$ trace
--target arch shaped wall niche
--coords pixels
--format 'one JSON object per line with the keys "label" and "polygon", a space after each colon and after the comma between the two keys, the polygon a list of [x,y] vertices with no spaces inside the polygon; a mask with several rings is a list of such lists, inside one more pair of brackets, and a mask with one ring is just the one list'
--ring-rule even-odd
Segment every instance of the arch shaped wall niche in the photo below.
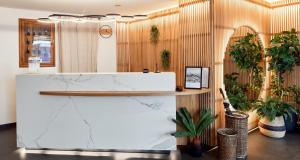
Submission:
{"label": "arch shaped wall niche", "polygon": [[[256,114],[252,111],[248,109],[251,108],[251,103],[255,101],[260,98],[265,98],[266,94],[266,87],[264,82],[266,73],[267,73],[266,69],[265,52],[261,39],[258,35],[255,30],[248,26],[239,26],[234,32],[229,39],[227,45],[224,55],[223,67],[224,87],[225,92],[229,98],[229,99],[233,105],[232,110],[239,110],[246,111],[250,114],[248,121],[249,125],[248,126],[249,129],[254,129],[257,125],[257,119]],[[253,73],[251,73],[250,69],[241,69],[233,59],[233,58],[230,54],[232,50],[234,45],[239,41],[245,38],[249,34],[256,36],[251,38],[258,46],[260,50],[261,59],[258,64],[258,68],[263,69],[258,73],[260,73],[257,78],[260,78],[260,83],[256,84],[254,83],[255,79]],[[242,104],[246,104],[244,107],[238,108],[241,107],[236,104],[237,102]],[[238,93],[245,98],[235,96],[238,94]],[[249,87],[255,85],[256,88]],[[238,78],[235,80],[231,79],[233,78]]]}

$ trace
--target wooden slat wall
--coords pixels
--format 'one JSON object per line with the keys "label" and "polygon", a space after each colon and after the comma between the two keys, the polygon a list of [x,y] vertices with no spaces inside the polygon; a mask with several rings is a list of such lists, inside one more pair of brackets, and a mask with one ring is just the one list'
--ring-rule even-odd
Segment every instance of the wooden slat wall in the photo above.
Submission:
{"label": "wooden slat wall", "polygon": [[[299,11],[300,5],[281,7],[279,3],[275,3],[278,8],[273,8],[262,3],[255,3],[260,1],[258,0],[179,0],[179,7],[161,12],[156,15],[152,14],[149,20],[140,21],[129,23],[117,23],[118,67],[118,71],[142,71],[143,68],[148,68],[154,72],[157,63],[160,70],[163,71],[160,62],[160,51],[164,48],[168,48],[171,52],[171,68],[167,71],[175,71],[177,75],[177,85],[183,86],[184,74],[184,66],[206,66],[211,67],[211,84],[212,92],[201,96],[183,96],[178,98],[177,106],[187,106],[196,116],[201,108],[211,108],[219,117],[215,123],[202,139],[206,144],[215,144],[216,133],[216,129],[224,126],[224,113],[221,95],[217,89],[223,87],[223,61],[226,48],[230,38],[236,29],[241,26],[247,26],[251,28],[258,34],[264,48],[268,47],[271,34],[293,27],[300,31]],[[158,25],[161,33],[161,38],[156,47],[150,42],[149,31],[152,24]],[[296,71],[287,76],[287,83],[300,85],[299,79],[300,69],[296,67]],[[270,78],[270,74],[267,72],[263,98],[267,94]],[[182,144],[186,143],[186,139],[180,139],[177,143]],[[287,0],[289,6],[294,0]]]}
{"label": "wooden slat wall", "polygon": [[130,64],[129,45],[129,27],[128,23],[124,22],[120,22],[118,23],[117,24],[116,30],[117,34],[117,71],[120,72],[129,72],[130,70]]}
{"label": "wooden slat wall", "polygon": [[[300,5],[292,5],[290,6],[282,7],[273,9],[271,12],[271,32],[272,34],[276,33],[280,33],[282,31],[286,30],[290,30],[291,28],[295,28],[298,33],[298,37],[300,38]],[[285,86],[295,85],[300,86],[300,68],[298,65],[292,73],[287,73],[284,75],[285,81]],[[286,99],[290,101],[292,99]],[[300,106],[297,107],[300,108]]]}
{"label": "wooden slat wall", "polygon": [[[160,63],[160,53],[163,48],[168,48],[171,52],[171,65],[168,71],[172,71],[176,72],[177,78],[177,85],[183,86],[184,80],[184,74],[185,66],[203,66],[212,67],[211,41],[210,8],[209,1],[193,1],[192,5],[188,5],[183,1],[181,1],[182,6],[179,8],[175,8],[150,15],[150,19],[148,20],[133,22],[126,24],[121,22],[117,24],[118,67],[118,71],[124,71],[139,72],[146,68],[150,69],[150,71],[155,71],[156,65],[157,63],[160,71],[164,71]],[[211,92],[206,94],[190,96],[181,96],[177,97],[177,106],[180,107],[186,106],[196,118],[199,115],[200,109],[209,108],[214,112],[214,107],[211,105],[213,100]],[[150,41],[150,29],[153,24],[157,25],[160,31],[160,39],[157,45],[153,45]],[[215,144],[213,134],[215,131],[213,126],[206,132],[202,138],[204,143],[209,144]],[[186,137],[178,140],[179,145],[188,143]],[[125,60],[124,59],[129,57],[129,59]],[[212,79],[210,84],[213,84]]]}
{"label": "wooden slat wall", "polygon": [[[214,45],[215,53],[214,51],[215,75],[215,103],[216,113],[220,115],[217,123],[220,126],[216,126],[217,128],[224,127],[224,111],[222,101],[222,97],[218,90],[219,88],[223,87],[223,65],[224,53],[226,52],[226,48],[230,38],[236,29],[241,26],[248,26],[256,31],[262,41],[263,48],[267,47],[270,37],[269,33],[270,25],[270,9],[264,6],[244,0],[224,0],[220,1],[216,0],[214,2]],[[267,75],[266,80],[270,77]],[[264,87],[266,89],[267,82]]]}
{"label": "wooden slat wall", "polygon": [[300,4],[300,0],[279,0],[281,1],[276,1],[271,3],[271,6],[274,8],[282,7],[294,5],[299,5]]}
{"label": "wooden slat wall", "polygon": [[[121,58],[118,62],[118,71],[122,71],[141,72],[145,68],[149,68],[153,73],[156,69],[156,64],[160,71],[173,71],[178,73],[181,68],[177,66],[179,58],[178,59],[179,46],[178,42],[179,38],[179,14],[176,12],[177,8],[167,10],[164,14],[160,12],[159,14],[166,15],[161,17],[153,15],[151,15],[152,18],[148,20],[133,22],[129,24],[125,24],[121,22],[117,24],[117,30],[121,32],[117,32],[117,45],[119,49],[117,56]],[[161,65],[161,52],[164,48],[168,49],[171,53],[171,59],[170,68],[165,70]],[[150,38],[150,30],[152,25],[157,25],[160,32],[160,36],[158,44],[155,45],[151,43]],[[181,76],[177,75],[177,85],[180,85]],[[127,59],[126,61],[131,63],[125,64],[124,59],[121,57],[125,55]],[[126,46],[126,51],[124,52],[123,48],[121,48]],[[123,33],[125,30],[126,34]]]}
{"label": "wooden slat wall", "polygon": [[[180,0],[180,19],[179,17],[180,24],[180,48],[180,52],[183,59],[181,66],[182,69],[186,66],[199,66],[210,67],[211,71],[210,84],[213,88],[213,66],[211,46],[212,37],[211,28],[211,19],[210,1],[200,0]],[[199,103],[192,113],[199,113],[199,110],[206,109],[210,109],[213,113],[215,112],[214,107],[212,102],[213,92],[208,94],[197,96]],[[213,124],[205,133],[203,137],[202,136],[202,141],[207,144],[216,144],[214,137],[215,137],[215,128]],[[180,77],[184,77],[184,72],[182,72]],[[189,3],[191,5],[185,5]]]}

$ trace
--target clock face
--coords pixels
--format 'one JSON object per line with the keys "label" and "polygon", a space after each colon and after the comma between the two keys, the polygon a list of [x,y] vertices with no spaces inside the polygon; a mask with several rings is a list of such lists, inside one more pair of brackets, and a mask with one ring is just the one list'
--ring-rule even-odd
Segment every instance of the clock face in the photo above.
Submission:
{"label": "clock face", "polygon": [[107,25],[104,25],[99,28],[99,32],[100,36],[104,38],[108,38],[112,36],[112,27]]}

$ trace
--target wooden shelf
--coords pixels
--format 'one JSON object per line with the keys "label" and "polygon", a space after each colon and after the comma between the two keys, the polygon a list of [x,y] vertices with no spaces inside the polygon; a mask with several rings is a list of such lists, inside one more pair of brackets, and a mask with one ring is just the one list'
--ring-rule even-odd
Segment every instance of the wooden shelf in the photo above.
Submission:
{"label": "wooden shelf", "polygon": [[176,92],[177,97],[178,96],[193,95],[198,95],[208,93],[212,90],[208,89],[200,89],[202,90],[198,89],[186,89],[181,92]]}
{"label": "wooden shelf", "polygon": [[40,91],[40,95],[55,96],[89,96],[93,97],[98,96],[176,96],[193,95],[202,94],[210,92],[210,89],[203,89],[201,90],[185,90],[181,92],[169,91]]}

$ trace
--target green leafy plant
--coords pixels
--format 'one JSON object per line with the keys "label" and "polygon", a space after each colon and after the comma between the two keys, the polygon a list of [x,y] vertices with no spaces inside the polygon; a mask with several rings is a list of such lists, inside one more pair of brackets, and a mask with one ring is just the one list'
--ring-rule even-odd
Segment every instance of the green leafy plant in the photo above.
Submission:
{"label": "green leafy plant", "polygon": [[270,65],[269,70],[274,70],[278,75],[280,80],[281,78],[282,80],[282,74],[283,74],[288,71],[292,71],[293,69],[296,65],[300,65],[300,46],[299,41],[296,30],[295,29],[291,29],[291,31],[284,31],[278,34],[275,34],[271,41],[270,48],[267,49],[267,53],[266,56],[271,58],[270,62],[269,63]]}
{"label": "green leafy plant", "polygon": [[252,106],[252,102],[251,101],[248,97],[246,93],[247,88],[245,85],[239,84],[237,79],[238,79],[239,74],[237,73],[234,73],[230,74],[226,74],[224,79],[225,89],[229,100],[232,106],[236,109],[242,111],[247,111],[251,110]]}
{"label": "green leafy plant", "polygon": [[294,97],[295,102],[299,104],[300,100],[299,96],[300,94],[299,88],[295,86],[287,87],[284,86],[284,80],[283,75],[284,73],[293,71],[294,67],[300,65],[300,45],[296,30],[292,29],[289,31],[284,31],[278,34],[275,34],[271,41],[270,48],[267,49],[266,57],[270,58],[268,71],[269,70],[273,72],[271,84],[271,92],[273,96],[277,98],[282,102],[284,97],[291,95]]}
{"label": "green leafy plant", "polygon": [[276,117],[283,116],[287,116],[291,118],[292,118],[291,114],[290,110],[291,111],[297,114],[298,112],[293,106],[288,103],[282,101],[278,98],[271,97],[267,97],[266,101],[260,100],[254,105],[254,109],[256,110],[259,117],[262,118],[266,118],[270,121],[273,121]]}
{"label": "green leafy plant", "polygon": [[293,96],[291,97],[295,97],[294,98],[295,103],[300,105],[300,87],[298,87],[295,85],[291,86],[288,88],[289,93]]}
{"label": "green leafy plant", "polygon": [[270,88],[271,86],[271,91],[272,97],[268,97],[266,101],[261,100],[256,103],[254,108],[259,116],[261,118],[265,117],[272,121],[279,116],[288,116],[292,119],[291,113],[295,113],[298,114],[300,111],[296,110],[292,104],[288,103],[283,100],[284,96],[287,96],[292,93],[294,96],[296,102],[300,100],[296,97],[300,95],[300,91],[296,86],[288,87],[284,87],[284,81],[283,74],[287,72],[291,72],[296,65],[300,65],[300,49],[299,40],[296,33],[295,29],[291,29],[291,31],[284,31],[278,34],[275,34],[270,43],[270,48],[267,48],[267,52],[266,57],[270,58],[268,71],[269,70],[273,72]]}
{"label": "green leafy plant", "polygon": [[150,39],[152,43],[157,44],[159,39],[160,33],[158,28],[157,25],[153,25],[151,26],[150,35],[151,39]]}
{"label": "green leafy plant", "polygon": [[210,111],[211,110],[204,110],[200,112],[199,120],[196,122],[195,123],[191,115],[185,107],[182,108],[180,108],[176,113],[176,120],[174,119],[173,121],[183,129],[183,130],[177,132],[173,134],[175,137],[186,137],[199,138],[204,131],[209,127],[209,125],[213,123],[216,118],[216,116],[212,115]]}
{"label": "green leafy plant", "polygon": [[271,86],[271,90],[272,94],[273,94],[282,98],[282,97],[286,95],[286,90],[283,85],[284,81],[283,74],[287,72],[291,72],[296,65],[300,65],[300,46],[298,37],[296,32],[295,29],[291,29],[291,31],[284,31],[278,34],[275,34],[271,41],[270,48],[267,49],[267,53],[266,56],[270,58],[269,66],[270,64],[269,70],[274,72],[273,79]]}
{"label": "green leafy plant", "polygon": [[232,106],[236,109],[242,111],[248,111],[252,109],[252,103],[255,103],[260,92],[263,82],[263,69],[260,65],[263,60],[262,49],[257,39],[257,35],[253,34],[247,33],[247,35],[234,42],[234,44],[230,46],[230,50],[229,54],[232,59],[239,69],[249,72],[249,76],[250,82],[245,84],[238,83],[238,79],[239,75],[238,73],[226,74],[224,78],[225,88],[228,98]]}
{"label": "green leafy plant", "polygon": [[161,53],[161,62],[164,69],[166,69],[170,67],[170,51],[166,49],[164,49]]}
{"label": "green leafy plant", "polygon": [[249,76],[251,81],[250,82],[249,87],[253,87],[251,88],[260,90],[261,87],[263,82],[263,77],[262,72],[263,74],[263,68],[258,65],[262,62],[263,58],[262,53],[262,49],[257,39],[257,35],[253,34],[247,33],[248,34],[244,37],[236,41],[230,48],[231,48],[229,53],[233,60],[237,65],[240,69],[249,71],[250,72]]}

